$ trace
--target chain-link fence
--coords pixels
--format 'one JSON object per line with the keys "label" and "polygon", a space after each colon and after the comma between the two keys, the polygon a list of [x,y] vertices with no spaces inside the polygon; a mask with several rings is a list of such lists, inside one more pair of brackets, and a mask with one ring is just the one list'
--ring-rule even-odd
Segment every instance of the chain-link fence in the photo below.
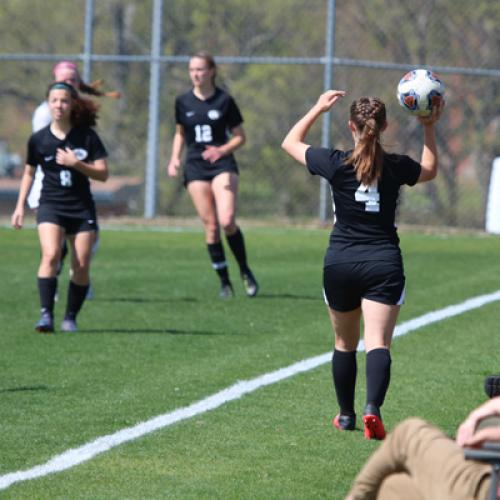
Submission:
{"label": "chain-link fence", "polygon": [[[1,0],[0,12],[1,51],[0,94],[2,114],[0,137],[10,152],[25,155],[26,141],[31,131],[31,113],[44,97],[54,61],[67,58],[78,61],[86,78],[105,80],[105,88],[121,91],[122,100],[102,99],[98,130],[109,150],[111,173],[118,178],[139,177],[141,186],[137,193],[129,191],[127,212],[137,215],[195,215],[180,179],[168,179],[166,171],[174,128],[174,97],[189,88],[187,68],[188,55],[204,48],[215,55],[219,68],[219,85],[226,87],[241,106],[248,143],[236,153],[241,173],[239,214],[255,218],[275,217],[298,218],[326,216],[320,202],[322,195],[319,180],[309,176],[281,151],[280,144],[289,127],[315,102],[325,85],[347,90],[351,99],[364,95],[379,95],[388,106],[389,127],[385,135],[385,149],[407,153],[418,159],[423,139],[419,124],[398,106],[395,95],[398,81],[407,70],[418,66],[433,68],[447,84],[446,112],[437,129],[441,155],[440,174],[436,181],[404,191],[399,222],[483,228],[492,160],[500,154],[500,29],[500,3],[496,0],[366,0],[268,0],[264,3],[239,0],[103,0]],[[328,135],[332,145],[347,149],[351,143],[347,127],[349,99],[340,103],[331,114]],[[311,141],[318,145],[325,142],[320,125],[312,131]]]}

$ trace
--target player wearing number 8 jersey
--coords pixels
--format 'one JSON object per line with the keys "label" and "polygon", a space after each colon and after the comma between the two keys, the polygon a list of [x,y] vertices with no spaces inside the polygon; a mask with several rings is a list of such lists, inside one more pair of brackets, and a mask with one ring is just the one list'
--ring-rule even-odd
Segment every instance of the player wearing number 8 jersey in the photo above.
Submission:
{"label": "player wearing number 8 jersey", "polygon": [[72,249],[71,275],[65,316],[61,326],[62,331],[76,331],[76,317],[82,306],[88,291],[90,260],[97,224],[96,210],[90,189],[89,178],[104,181],[109,177],[106,160],[107,153],[96,132],[91,128],[96,122],[96,108],[92,101],[81,98],[73,87],[65,82],[55,82],[48,87],[47,99],[52,118],[51,124],[33,134],[28,141],[28,154],[17,203],[12,219],[12,225],[19,230],[24,224],[24,206],[33,181],[35,169],[40,164],[44,177],[37,215],[37,223],[42,255],[38,273],[38,284],[41,306],[41,317],[35,328],[42,333],[54,331],[53,319],[54,301],[57,283],[57,270],[59,265],[62,239],[67,238]]}
{"label": "player wearing number 8 jersey", "polygon": [[221,298],[229,298],[233,296],[233,288],[230,280],[225,254],[220,235],[220,227],[224,231],[228,243],[238,263],[246,294],[253,298],[258,292],[258,284],[248,265],[245,245],[243,235],[235,220],[239,175],[233,152],[245,143],[245,135],[242,125],[243,119],[234,99],[227,93],[215,85],[216,67],[213,57],[207,53],[199,52],[190,59],[189,72],[193,86],[192,90],[178,97],[175,104],[176,128],[173,142],[171,158],[167,169],[169,176],[176,176],[181,163],[181,156],[184,145],[188,146],[184,170],[184,182],[204,226],[207,247],[212,264],[220,278],[221,286],[219,294]]}
{"label": "player wearing number 8 jersey", "polygon": [[384,439],[385,433],[380,412],[389,385],[391,358],[389,350],[399,310],[404,298],[405,282],[403,265],[395,223],[396,208],[400,187],[405,184],[410,186],[433,179],[437,173],[438,157],[433,124],[440,118],[443,103],[433,109],[431,116],[419,118],[424,130],[424,144],[420,162],[415,162],[409,156],[386,153],[381,144],[381,134],[387,126],[385,105],[379,98],[362,97],[351,105],[349,125],[355,149],[347,151],[312,147],[304,141],[310,128],[322,113],[326,112],[345,95],[344,91],[331,90],[321,95],[315,105],[292,127],[281,145],[291,156],[308,168],[311,174],[323,176],[330,183],[335,209],[335,220],[324,262],[323,281],[324,294],[335,335],[335,343],[332,361],[332,374],[340,412],[332,422],[339,430],[354,430],[356,419],[354,401],[357,367],[356,352],[360,337],[360,322],[363,317],[366,355],[366,403],[363,416],[365,437],[369,439]]}
{"label": "player wearing number 8 jersey", "polygon": [[107,155],[105,148],[94,130],[89,128],[72,128],[66,136],[60,138],[54,135],[49,125],[31,136],[28,145],[27,164],[32,165],[38,159],[44,174],[44,182],[40,197],[40,205],[37,212],[37,222],[40,223],[56,214],[62,217],[71,217],[86,220],[92,220],[91,227],[95,231],[96,215],[95,205],[90,189],[89,179],[87,175],[71,168],[65,168],[57,163],[57,149],[71,149],[78,160],[92,161],[103,158]]}

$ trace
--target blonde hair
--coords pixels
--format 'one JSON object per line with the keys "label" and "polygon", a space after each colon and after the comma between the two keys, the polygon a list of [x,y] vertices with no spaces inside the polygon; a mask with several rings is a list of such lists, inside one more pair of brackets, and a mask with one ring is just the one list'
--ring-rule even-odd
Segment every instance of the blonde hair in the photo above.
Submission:
{"label": "blonde hair", "polygon": [[386,126],[386,111],[385,104],[378,97],[363,97],[353,102],[350,109],[350,119],[357,129],[356,145],[351,156],[346,162],[346,164],[352,164],[355,171],[357,180],[366,185],[371,185],[381,176],[384,151],[380,142],[381,131]]}

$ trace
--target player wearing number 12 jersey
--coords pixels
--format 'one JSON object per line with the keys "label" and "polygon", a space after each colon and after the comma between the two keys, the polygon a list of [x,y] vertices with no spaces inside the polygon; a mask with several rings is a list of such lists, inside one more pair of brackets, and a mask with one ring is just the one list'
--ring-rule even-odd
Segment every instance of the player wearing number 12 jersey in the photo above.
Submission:
{"label": "player wearing number 12 jersey", "polygon": [[215,162],[211,163],[203,158],[203,154],[207,146],[219,147],[225,145],[229,138],[229,131],[241,125],[243,121],[240,111],[233,98],[226,92],[216,87],[213,94],[209,98],[202,100],[197,97],[192,90],[178,97],[175,104],[176,122],[183,127],[185,140],[187,148],[184,171],[184,180],[186,185],[193,180],[211,181],[219,174],[223,172],[232,172],[238,174],[238,168],[232,152],[220,158]]}
{"label": "player wearing number 12 jersey", "polygon": [[332,361],[332,374],[340,412],[333,419],[334,426],[341,430],[354,430],[356,423],[354,399],[357,370],[356,352],[360,337],[360,322],[363,317],[366,358],[366,403],[363,414],[366,439],[384,439],[385,433],[380,412],[389,385],[391,358],[389,349],[399,310],[404,298],[405,280],[403,265],[395,223],[396,208],[400,187],[430,180],[436,176],[438,159],[434,128],[434,123],[439,119],[444,102],[434,108],[430,116],[419,118],[424,130],[424,143],[420,163],[405,155],[389,154],[381,147],[381,134],[387,126],[385,104],[376,97],[363,97],[352,103],[348,125],[354,142],[354,149],[349,151],[312,147],[305,143],[305,138],[313,123],[345,95],[344,91],[331,90],[321,95],[316,104],[292,127],[281,145],[291,156],[308,168],[311,174],[323,176],[330,184],[335,208],[335,220],[324,262],[323,281],[324,294],[335,335],[335,346]]}
{"label": "player wearing number 12 jersey", "polygon": [[184,168],[184,182],[204,226],[206,243],[212,266],[219,276],[221,284],[219,296],[225,299],[234,295],[220,234],[220,228],[225,232],[227,242],[237,261],[247,296],[254,297],[258,292],[259,286],[247,262],[246,248],[243,235],[235,220],[239,175],[233,152],[244,144],[245,136],[242,124],[243,118],[233,98],[226,92],[215,85],[216,65],[212,56],[203,51],[190,58],[189,73],[194,88],[177,98],[175,106],[176,126],[171,157],[167,170],[169,176],[176,176],[181,163],[182,148],[187,145],[187,151]]}

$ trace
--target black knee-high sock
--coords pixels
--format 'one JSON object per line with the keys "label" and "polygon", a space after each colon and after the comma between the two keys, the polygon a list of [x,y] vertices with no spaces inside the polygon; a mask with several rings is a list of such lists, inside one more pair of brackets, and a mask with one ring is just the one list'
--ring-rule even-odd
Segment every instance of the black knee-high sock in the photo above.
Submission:
{"label": "black knee-high sock", "polygon": [[374,404],[378,407],[381,407],[384,401],[387,390],[389,386],[390,380],[391,354],[389,350],[385,348],[377,348],[368,352],[366,356],[366,379],[367,387],[366,402]]}
{"label": "black knee-high sock", "polygon": [[40,301],[41,308],[43,312],[48,312],[53,315],[55,296],[57,289],[57,277],[46,278],[42,278],[38,277],[38,286]]}
{"label": "black knee-high sock", "polygon": [[221,242],[216,243],[207,244],[207,248],[212,262],[212,266],[217,273],[220,279],[222,284],[227,284],[230,282],[226,259],[224,249]]}
{"label": "black knee-high sock", "polygon": [[355,388],[357,372],[357,366],[356,351],[345,352],[334,349],[332,360],[332,372],[334,385],[341,414],[346,415],[355,415],[354,406]]}
{"label": "black knee-high sock", "polygon": [[85,300],[89,286],[90,285],[78,285],[71,281],[70,280],[68,290],[67,301],[65,317],[67,319],[75,320],[75,319],[83,304]]}
{"label": "black knee-high sock", "polygon": [[245,244],[243,235],[239,227],[234,234],[230,235],[226,235],[227,241],[236,259],[240,269],[240,272],[243,273],[248,271],[247,258]]}

